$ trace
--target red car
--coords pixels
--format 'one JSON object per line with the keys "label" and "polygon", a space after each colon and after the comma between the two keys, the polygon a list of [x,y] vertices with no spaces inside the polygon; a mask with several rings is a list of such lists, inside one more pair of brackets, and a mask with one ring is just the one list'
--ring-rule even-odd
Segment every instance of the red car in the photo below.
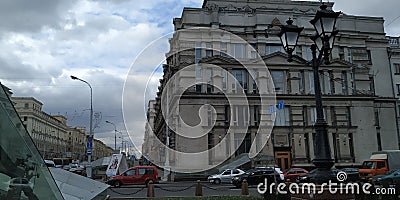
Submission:
{"label": "red car", "polygon": [[157,183],[158,183],[158,174],[157,170],[155,166],[137,166],[135,167],[129,168],[129,169],[119,175],[118,175],[111,177],[111,179],[107,181],[107,184],[112,185],[116,187],[120,187],[122,185],[142,184]]}
{"label": "red car", "polygon": [[302,168],[291,168],[284,173],[285,180],[290,179],[291,182],[295,181],[297,177],[308,173],[308,171]]}

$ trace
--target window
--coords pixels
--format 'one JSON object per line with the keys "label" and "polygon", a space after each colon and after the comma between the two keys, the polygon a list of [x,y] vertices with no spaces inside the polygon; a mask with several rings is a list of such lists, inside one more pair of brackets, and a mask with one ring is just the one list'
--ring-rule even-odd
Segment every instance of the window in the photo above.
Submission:
{"label": "window", "polygon": [[211,105],[208,105],[207,115],[208,117],[208,126],[212,126],[213,116],[212,108]]}
{"label": "window", "polygon": [[377,169],[387,168],[386,167],[385,162],[378,162],[377,165]]}
{"label": "window", "polygon": [[222,41],[221,46],[220,55],[223,57],[228,57],[227,52],[227,43],[223,42]]}
{"label": "window", "polygon": [[232,106],[232,112],[233,110],[232,117],[233,126],[238,126],[238,116],[239,110],[238,106],[234,106],[233,108]]}
{"label": "window", "polygon": [[201,42],[196,42],[195,53],[195,63],[197,63],[201,60],[202,56]]}
{"label": "window", "polygon": [[235,174],[240,174],[240,171],[236,169],[235,170],[234,169],[232,173]]}
{"label": "window", "polygon": [[24,106],[24,108],[29,108],[29,104],[27,103],[25,103]]}
{"label": "window", "polygon": [[325,78],[324,73],[323,71],[319,71],[319,75],[320,89],[322,94],[325,94]]}
{"label": "window", "polygon": [[212,79],[212,70],[211,68],[207,68],[206,72],[207,74],[207,93],[211,93],[213,92]]}
{"label": "window", "polygon": [[248,85],[248,75],[246,71],[244,70],[232,70],[232,74],[236,80],[233,81],[236,82],[231,84],[235,86],[232,89],[234,94],[235,93],[237,92],[238,85],[236,84],[240,84],[244,91],[244,93],[247,93]]}
{"label": "window", "polygon": [[397,90],[397,94],[400,95],[400,84],[396,84]]}
{"label": "window", "polygon": [[246,55],[246,48],[245,44],[231,44],[231,54],[233,57],[239,59],[248,57]]}
{"label": "window", "polygon": [[290,126],[290,119],[289,108],[287,107],[283,108],[285,109],[278,110],[274,113],[273,113],[275,116],[275,126]]}
{"label": "window", "polygon": [[299,81],[299,91],[302,95],[303,94],[305,93],[304,84],[305,86],[304,77],[304,71],[302,70],[298,73]]}
{"label": "window", "polygon": [[223,172],[222,175],[231,175],[231,170],[227,170]]}
{"label": "window", "polygon": [[255,43],[253,43],[249,45],[253,46],[252,47],[250,54],[250,58],[255,59],[257,56],[257,50],[258,52],[257,44]]}
{"label": "window", "polygon": [[254,105],[254,113],[253,111],[254,115],[254,125],[257,126],[259,125],[259,106],[258,105]]}
{"label": "window", "polygon": [[250,77],[252,81],[252,92],[253,94],[257,94],[258,93],[258,89],[256,81],[257,77],[257,71],[254,69],[252,69],[251,72],[251,77]]}
{"label": "window", "polygon": [[346,107],[346,119],[348,126],[351,126],[352,125],[351,120],[351,111],[350,107]]}
{"label": "window", "polygon": [[284,71],[271,71],[271,74],[272,78],[275,88],[275,89],[276,94],[284,94],[286,90],[285,86],[286,78],[285,80],[285,75]]}
{"label": "window", "polygon": [[195,70],[196,82],[197,82],[195,87],[196,87],[195,89],[197,93],[201,93],[202,91],[202,84],[198,82],[201,82],[202,80],[202,66],[199,64],[197,64]]}
{"label": "window", "polygon": [[223,69],[222,70],[222,83],[223,91],[226,91],[227,89],[227,71]]}
{"label": "window", "polygon": [[213,55],[212,44],[209,42],[207,42],[206,45],[206,57],[212,57]]}
{"label": "window", "polygon": [[126,176],[135,176],[136,174],[136,169],[132,169],[134,170],[129,170],[126,172]]}
{"label": "window", "polygon": [[396,75],[400,75],[400,63],[394,63],[395,73]]}
{"label": "window", "polygon": [[305,50],[305,58],[304,59],[308,60],[312,60],[313,59],[312,52],[310,47],[306,47]]}
{"label": "window", "polygon": [[342,75],[341,79],[342,83],[342,94],[344,95],[348,95],[347,79],[347,73],[346,71],[342,71]]}
{"label": "window", "polygon": [[265,51],[266,55],[267,55],[277,52],[283,52],[283,53],[285,52],[282,45],[267,45],[266,48],[266,53]]}
{"label": "window", "polygon": [[314,83],[314,76],[313,71],[309,71],[307,72],[308,76],[308,80],[309,90],[309,94],[315,94]]}

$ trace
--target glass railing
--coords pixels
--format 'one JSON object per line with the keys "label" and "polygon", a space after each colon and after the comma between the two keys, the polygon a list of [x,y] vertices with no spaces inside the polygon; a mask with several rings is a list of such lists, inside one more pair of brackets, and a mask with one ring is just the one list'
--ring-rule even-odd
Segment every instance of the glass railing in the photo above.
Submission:
{"label": "glass railing", "polygon": [[0,82],[0,199],[14,200],[15,199],[26,199],[33,200],[37,199],[50,200],[63,199],[62,195],[45,163],[24,126],[6,92]]}

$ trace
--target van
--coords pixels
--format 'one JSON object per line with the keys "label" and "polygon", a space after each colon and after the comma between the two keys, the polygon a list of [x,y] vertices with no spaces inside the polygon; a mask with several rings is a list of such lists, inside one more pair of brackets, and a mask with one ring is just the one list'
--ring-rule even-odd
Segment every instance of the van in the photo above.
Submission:
{"label": "van", "polygon": [[150,183],[158,183],[158,174],[157,170],[155,166],[135,166],[137,167],[132,167],[118,175],[111,177],[111,179],[107,181],[107,184],[111,185],[115,187],[119,187],[122,185],[144,184],[147,185]]}

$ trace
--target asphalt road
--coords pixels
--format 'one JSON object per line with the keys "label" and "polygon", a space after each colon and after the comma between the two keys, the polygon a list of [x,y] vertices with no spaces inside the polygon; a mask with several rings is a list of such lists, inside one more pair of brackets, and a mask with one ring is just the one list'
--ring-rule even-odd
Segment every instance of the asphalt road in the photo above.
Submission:
{"label": "asphalt road", "polygon": [[[177,182],[175,183],[165,183],[155,184],[155,197],[182,197],[195,196],[196,182]],[[147,188],[143,185],[130,185],[128,186],[123,186],[119,188],[111,187],[107,190],[107,194],[112,198],[143,198],[147,197]],[[241,188],[236,188],[231,184],[222,184],[218,185],[212,184],[205,182],[201,182],[202,188],[203,196],[212,196],[241,195]],[[256,186],[249,186],[249,195],[259,195]]]}

